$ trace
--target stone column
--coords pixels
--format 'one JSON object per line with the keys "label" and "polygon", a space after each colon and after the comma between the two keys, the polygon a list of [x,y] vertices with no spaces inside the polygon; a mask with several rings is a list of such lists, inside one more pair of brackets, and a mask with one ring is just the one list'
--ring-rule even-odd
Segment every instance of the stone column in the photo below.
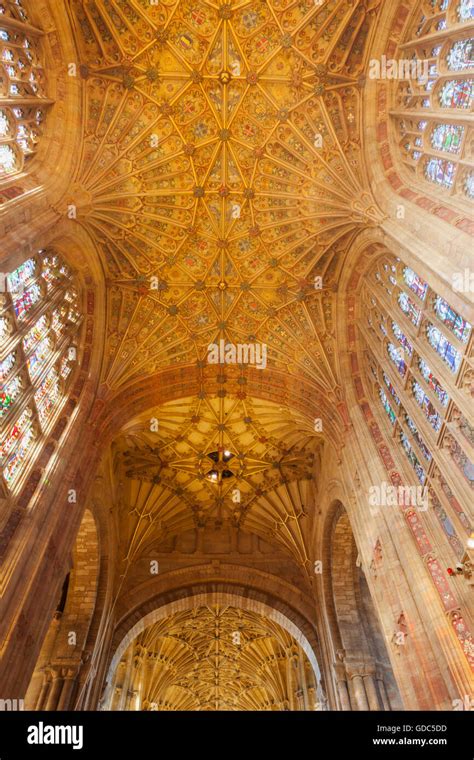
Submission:
{"label": "stone column", "polygon": [[35,705],[34,705],[33,709],[39,711],[43,710],[46,703],[51,683],[51,680],[49,672],[43,670],[43,679],[39,695]]}
{"label": "stone column", "polygon": [[58,703],[57,710],[67,710],[71,709],[71,699],[73,690],[75,686],[78,672],[77,668],[66,668],[64,671],[63,688]]}
{"label": "stone column", "polygon": [[351,711],[351,704],[346,676],[345,666],[341,663],[336,663],[333,665],[340,703],[342,711]]}
{"label": "stone column", "polygon": [[53,711],[57,710],[59,700],[63,686],[63,681],[61,668],[55,667],[51,669],[51,676],[52,680],[47,699],[44,709],[47,711]]}
{"label": "stone column", "polygon": [[386,688],[384,678],[384,673],[379,667],[376,672],[376,679],[381,700],[382,704],[383,711],[391,711],[391,707],[390,702]]}
{"label": "stone column", "polygon": [[368,670],[365,675],[363,679],[369,707],[371,711],[380,711],[380,702],[376,686],[375,677],[375,669],[373,670]]}
{"label": "stone column", "polygon": [[353,685],[354,693],[358,711],[362,711],[369,710],[369,704],[368,702],[364,684],[364,679],[361,673],[357,673],[351,676],[351,680]]}

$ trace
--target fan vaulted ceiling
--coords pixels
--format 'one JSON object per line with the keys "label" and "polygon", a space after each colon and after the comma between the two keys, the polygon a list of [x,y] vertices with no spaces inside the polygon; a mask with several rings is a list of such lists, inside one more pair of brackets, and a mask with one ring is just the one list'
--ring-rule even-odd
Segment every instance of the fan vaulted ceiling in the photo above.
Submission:
{"label": "fan vaulted ceiling", "polygon": [[[166,404],[152,412],[159,421],[159,429],[155,432],[146,429],[149,417],[133,421],[114,445],[115,468],[122,483],[120,521],[122,574],[133,564],[174,550],[191,554],[196,551],[196,528],[207,526],[217,529],[236,528],[247,534],[256,534],[282,552],[286,552],[307,570],[309,565],[307,509],[309,498],[308,488],[319,463],[319,439],[303,418],[271,403],[256,400],[224,398],[182,399]],[[226,544],[224,531],[214,539],[214,553],[225,555],[231,550]],[[175,537],[184,534],[184,538],[176,543]]]}
{"label": "fan vaulted ceiling", "polygon": [[[378,220],[378,212],[368,192],[362,170],[360,120],[360,74],[378,0],[237,2],[118,0],[70,0],[71,18],[81,42],[81,75],[85,82],[85,137],[80,172],[67,200],[77,206],[78,219],[93,236],[103,255],[109,286],[108,343],[103,379],[113,389],[171,366],[203,365],[209,343],[222,338],[235,343],[258,342],[268,345],[268,367],[303,378],[322,394],[340,394],[334,338],[334,292],[346,248],[354,234]],[[314,277],[322,277],[322,289],[315,289]]]}
{"label": "fan vaulted ceiling", "polygon": [[[314,417],[324,418],[324,435],[334,440],[344,424],[336,342],[335,295],[346,252],[355,236],[379,220],[379,212],[367,188],[362,159],[360,96],[364,61],[379,0],[221,1],[70,0],[70,15],[80,47],[80,73],[84,86],[84,142],[77,179],[66,201],[77,208],[77,221],[89,231],[102,256],[108,287],[107,339],[102,378],[106,393],[121,394],[132,384],[166,371],[197,373],[197,396],[168,402],[128,424],[112,449],[122,496],[120,522],[122,574],[141,558],[157,556],[171,542],[200,528],[238,530],[269,542],[308,570],[309,560],[305,507],[310,480],[319,470],[321,437],[315,434]],[[222,340],[234,344],[258,343],[267,345],[267,370],[259,372],[243,364],[233,367],[208,364],[208,345]],[[300,391],[299,412],[279,385],[266,379],[274,372]],[[255,374],[275,390],[256,401]],[[159,431],[150,432],[150,416],[159,419]],[[241,490],[240,502],[232,498],[234,488]]]}
{"label": "fan vaulted ceiling", "polygon": [[[276,623],[257,614],[230,607],[195,607],[187,612],[179,612],[152,625],[136,638],[122,660],[124,668],[129,652],[133,653],[137,683],[140,687],[142,709],[155,710],[289,710],[295,685],[300,676],[296,668],[297,657],[301,659],[313,699],[316,699],[314,676],[306,656],[291,635]],[[119,668],[119,679],[126,673]],[[131,709],[137,709],[132,699]]]}

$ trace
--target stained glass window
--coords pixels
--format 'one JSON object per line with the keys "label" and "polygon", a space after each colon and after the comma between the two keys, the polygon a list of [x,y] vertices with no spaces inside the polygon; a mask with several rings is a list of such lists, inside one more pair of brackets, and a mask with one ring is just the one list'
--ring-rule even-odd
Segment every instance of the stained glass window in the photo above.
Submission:
{"label": "stained glass window", "polygon": [[[14,489],[33,461],[33,451],[41,451],[41,436],[47,429],[65,397],[76,361],[76,335],[81,323],[78,291],[74,284],[73,274],[58,255],[48,251],[40,251],[6,276],[7,285],[0,304],[5,336],[13,347],[0,364],[0,372],[3,385],[0,397],[0,413],[4,435],[0,437],[1,473],[7,488]],[[26,410],[18,417],[19,405]]]}
{"label": "stained glass window", "polygon": [[20,393],[22,388],[22,382],[21,378],[17,376],[3,387],[0,391],[0,417],[9,410]]}
{"label": "stained glass window", "polygon": [[460,153],[461,145],[464,134],[464,127],[452,124],[437,124],[434,128],[431,137],[431,144],[434,150],[452,153]]}
{"label": "stained glass window", "polygon": [[[473,197],[474,193],[469,179],[472,166],[472,153],[467,135],[467,124],[459,118],[462,111],[469,111],[472,105],[474,86],[474,79],[469,75],[474,67],[473,38],[458,27],[459,21],[471,21],[473,14],[474,0],[465,0],[458,2],[452,11],[448,11],[449,3],[424,0],[417,0],[416,5],[418,9],[414,23],[408,25],[406,37],[401,40],[402,46],[398,54],[401,61],[407,56],[408,49],[413,60],[426,62],[428,66],[427,76],[422,77],[412,72],[407,85],[406,80],[395,85],[397,89],[397,109],[392,116],[398,127],[403,162],[412,179],[422,180],[445,191],[465,198]],[[446,112],[446,118],[440,121],[439,110]],[[449,159],[441,157],[440,153],[449,155]]]}
{"label": "stained glass window", "polygon": [[414,380],[412,386],[415,399],[430,423],[437,433],[441,427],[442,420],[428,397],[419,384]]}
{"label": "stained glass window", "polygon": [[8,288],[9,292],[14,293],[20,292],[31,280],[35,275],[36,267],[36,263],[34,259],[29,259],[13,272],[8,274],[7,278]]}
{"label": "stained glass window", "polygon": [[421,312],[412,299],[406,294],[403,291],[398,298],[398,303],[401,309],[405,314],[412,322],[416,326],[418,326],[421,316]]}
{"label": "stained glass window", "polygon": [[452,372],[457,372],[461,362],[461,354],[454,347],[434,325],[429,325],[427,329],[427,334],[429,342],[439,355],[448,365]]}
{"label": "stained glass window", "polygon": [[25,159],[34,153],[41,134],[45,111],[50,103],[46,96],[45,77],[41,61],[40,42],[40,34],[31,26],[23,27],[21,22],[25,22],[26,16],[16,1],[6,0],[3,4],[5,11],[1,16],[0,41],[0,58],[3,63],[3,76],[4,98],[8,97],[10,101],[0,99],[0,179],[23,170]]}
{"label": "stained glass window", "polygon": [[451,188],[453,184],[456,170],[456,166],[453,162],[438,158],[431,158],[426,161],[424,172],[426,179],[441,186],[447,188]]}
{"label": "stained glass window", "polygon": [[41,289],[38,283],[34,283],[27,289],[13,299],[14,308],[17,319],[23,320],[30,310],[37,304],[41,297]]}
{"label": "stained glass window", "polygon": [[35,438],[34,428],[30,427],[19,440],[14,450],[6,458],[6,463],[3,469],[3,474],[7,484],[11,483],[19,472],[22,464],[27,458],[33,446]]}
{"label": "stained glass window", "polygon": [[413,353],[413,348],[411,344],[407,338],[401,330],[397,323],[392,322],[392,331],[395,336],[402,346],[405,352],[411,357]]}
{"label": "stained glass window", "polygon": [[3,469],[3,474],[7,483],[11,483],[32,446],[35,438],[35,431],[33,425],[33,409],[27,408],[20,417],[8,430],[0,446],[0,455],[2,462],[5,462]]}
{"label": "stained glass window", "polygon": [[0,317],[0,343],[2,343],[6,340],[10,333],[10,327],[9,320],[5,317],[1,316],[3,317]]}
{"label": "stained glass window", "polygon": [[389,343],[387,346],[387,351],[391,360],[395,365],[399,373],[402,377],[406,374],[407,366],[403,359],[403,350],[400,348],[396,348],[393,344]]}
{"label": "stained glass window", "polygon": [[434,307],[437,315],[453,334],[458,338],[464,342],[467,342],[471,331],[471,325],[449,306],[447,302],[439,296],[436,296]]}
{"label": "stained glass window", "polygon": [[386,385],[392,397],[397,405],[398,407],[400,404],[400,400],[389,378],[386,374],[387,373],[383,372],[383,378]]}
{"label": "stained glass window", "polygon": [[5,360],[0,363],[0,381],[3,381],[7,378],[15,364],[15,353],[12,353],[7,356]]}
{"label": "stained glass window", "polygon": [[69,354],[62,358],[60,366],[60,375],[65,381],[69,377],[74,365],[74,360],[70,358]]}
{"label": "stained glass window", "polygon": [[29,374],[32,381],[40,374],[47,363],[53,351],[54,345],[50,338],[46,337],[36,345],[35,349],[29,353],[27,363]]}
{"label": "stained glass window", "polygon": [[460,0],[457,10],[457,14],[460,21],[465,22],[474,19],[474,0]]}
{"label": "stained glass window", "polygon": [[471,108],[473,84],[473,80],[449,80],[444,85],[440,91],[439,96],[439,101],[442,108],[449,108],[466,109]]}
{"label": "stained glass window", "polygon": [[32,329],[27,333],[23,340],[23,350],[27,353],[36,345],[40,343],[47,335],[49,328],[49,321],[47,316],[43,315],[36,323]]}
{"label": "stained glass window", "polygon": [[432,456],[428,448],[421,437],[415,424],[408,414],[406,414],[405,419],[406,423],[418,445],[425,459],[430,463]]}
{"label": "stained glass window", "polygon": [[36,392],[34,398],[40,421],[42,425],[47,421],[55,407],[61,396],[60,389],[59,375],[57,369],[53,368],[48,374],[45,379]]}
{"label": "stained glass window", "polygon": [[9,134],[11,130],[11,126],[6,111],[0,108],[0,137],[5,137]]}
{"label": "stained glass window", "polygon": [[392,425],[394,425],[396,420],[395,412],[393,410],[387,397],[382,388],[379,388],[379,395],[382,402],[384,408]]}
{"label": "stained glass window", "polygon": [[423,359],[419,359],[418,366],[423,377],[429,386],[435,393],[443,406],[447,406],[449,402],[449,396],[432,372],[428,365]]}
{"label": "stained glass window", "polygon": [[[387,422],[384,435],[381,423],[381,433],[388,450],[393,441],[398,441],[413,470],[415,481],[429,487],[441,534],[459,552],[464,549],[454,530],[458,520],[462,523],[462,529],[471,530],[469,518],[461,506],[466,482],[474,489],[474,458],[470,453],[474,444],[474,427],[469,416],[470,403],[469,376],[457,377],[464,356],[470,355],[472,326],[428,285],[415,271],[393,256],[384,253],[377,261],[362,285],[363,307],[361,311],[360,328],[361,340],[367,353],[366,366],[375,367],[378,400],[374,402],[373,416],[387,418],[396,434],[390,436]],[[365,326],[365,318],[369,313],[375,325],[385,325],[389,338],[375,340]],[[385,288],[391,277],[395,279],[398,304],[394,305],[395,298],[385,299],[379,287]],[[435,350],[451,371],[433,357]],[[373,386],[372,377],[367,368],[368,388]],[[401,480],[410,482],[409,472],[405,472]],[[441,477],[449,472],[450,485]],[[399,308],[407,315],[408,320],[402,319]],[[399,380],[390,367],[396,367]],[[438,378],[431,369],[436,366]],[[447,456],[454,460],[450,466]]]}
{"label": "stained glass window", "polygon": [[384,391],[380,387],[379,392],[380,398],[392,425],[395,424],[396,418],[395,412],[394,412]]}
{"label": "stained glass window", "polygon": [[406,266],[403,270],[403,276],[405,282],[412,291],[424,302],[426,296],[428,285],[411,269]]}
{"label": "stained glass window", "polygon": [[10,145],[4,145],[0,144],[0,177],[12,174],[18,169],[19,165],[16,154]]}
{"label": "stained glass window", "polygon": [[400,432],[400,441],[409,461],[416,473],[418,480],[424,485],[426,478],[426,474],[418,459],[408,438],[403,432]]}
{"label": "stained glass window", "polygon": [[447,62],[449,69],[456,71],[465,70],[474,66],[473,46],[474,38],[468,38],[468,39],[456,41],[450,50],[447,56]]}

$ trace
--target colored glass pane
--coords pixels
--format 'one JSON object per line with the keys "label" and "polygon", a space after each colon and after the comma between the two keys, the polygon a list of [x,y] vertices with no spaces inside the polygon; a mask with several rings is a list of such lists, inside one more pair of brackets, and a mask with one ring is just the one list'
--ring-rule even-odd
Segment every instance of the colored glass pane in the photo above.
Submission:
{"label": "colored glass pane", "polygon": [[61,360],[60,370],[60,374],[63,379],[66,379],[70,374],[72,370],[72,364],[67,355]]}
{"label": "colored glass pane", "polygon": [[382,402],[384,408],[389,418],[392,425],[395,424],[396,418],[395,412],[394,412],[384,391],[380,387],[379,392],[380,398]]}
{"label": "colored glass pane", "polygon": [[57,371],[54,367],[47,376],[36,392],[34,397],[36,406],[41,424],[43,425],[47,422],[60,398],[60,389],[59,376]]}
{"label": "colored glass pane", "polygon": [[460,150],[462,141],[464,134],[464,127],[451,124],[439,124],[434,127],[431,137],[431,144],[434,150],[458,154]]}
{"label": "colored glass pane", "polygon": [[421,373],[423,377],[429,386],[429,387],[433,389],[443,406],[447,406],[449,402],[449,396],[437,379],[433,374],[431,370],[427,364],[423,359],[420,359],[418,365]]}
{"label": "colored glass pane", "polygon": [[412,387],[415,399],[430,423],[436,432],[441,428],[442,420],[429,398],[420,385],[414,380]]}
{"label": "colored glass pane", "polygon": [[457,12],[458,17],[460,21],[465,22],[474,19],[474,0],[461,0],[458,5]]}
{"label": "colored glass pane", "polygon": [[16,476],[20,473],[22,465],[29,455],[34,443],[34,438],[35,438],[33,429],[30,427],[22,436],[13,452],[7,456],[3,472],[4,477],[8,484],[12,483]]}
{"label": "colored glass pane", "polygon": [[474,67],[474,61],[473,38],[468,38],[468,39],[456,41],[451,47],[447,56],[447,63],[450,70],[457,71],[461,71]]}
{"label": "colored glass pane", "polygon": [[0,317],[0,342],[4,342],[7,338],[9,334],[9,323],[6,317]]}
{"label": "colored glass pane", "polygon": [[461,354],[454,347],[435,326],[429,325],[427,329],[427,336],[431,345],[439,355],[449,366],[452,372],[457,372],[461,362]]}
{"label": "colored glass pane", "polygon": [[48,319],[46,315],[43,315],[36,323],[33,328],[29,331],[23,340],[23,347],[25,352],[28,353],[32,348],[46,337],[48,330]]}
{"label": "colored glass pane", "polygon": [[16,377],[6,384],[2,390],[0,390],[0,417],[4,415],[13,405],[14,402],[18,397],[22,388],[22,383],[20,378]]}
{"label": "colored glass pane", "polygon": [[420,481],[423,485],[426,479],[426,474],[418,459],[408,438],[402,431],[400,434],[400,441],[410,463],[414,469],[419,481]]}
{"label": "colored glass pane", "polygon": [[398,407],[400,404],[400,400],[390,380],[386,374],[387,373],[383,372],[383,377],[385,384],[387,387],[392,397],[397,405]]}
{"label": "colored glass pane", "polygon": [[33,411],[28,407],[21,415],[15,424],[14,423],[8,431],[6,438],[2,442],[0,450],[0,455],[2,459],[10,453],[14,448],[17,442],[21,437],[31,426]]}
{"label": "colored glass pane", "polygon": [[0,381],[4,381],[7,377],[11,371],[15,364],[15,352],[11,352],[0,364]]}
{"label": "colored glass pane", "polygon": [[52,353],[52,345],[49,338],[46,338],[40,342],[32,353],[28,357],[27,364],[30,377],[33,380],[39,375],[47,363]]}
{"label": "colored glass pane", "polygon": [[12,148],[8,145],[0,145],[0,176],[12,173],[16,170],[17,164],[16,156]]}
{"label": "colored glass pane", "polygon": [[0,110],[0,137],[4,137],[8,135],[9,131],[9,122],[5,111],[4,110]]}
{"label": "colored glass pane", "polygon": [[413,301],[406,293],[402,292],[398,298],[398,303],[401,309],[404,313],[412,322],[416,327],[419,324],[421,316],[421,312],[420,310]]}
{"label": "colored glass pane", "polygon": [[458,338],[464,342],[467,342],[472,329],[470,324],[451,308],[447,302],[439,296],[437,296],[434,307],[437,315],[453,334]]}
{"label": "colored glass pane", "polygon": [[401,376],[405,375],[407,367],[403,359],[403,351],[401,348],[397,348],[392,344],[390,342],[387,346],[387,351],[390,358],[397,368],[398,371]]}
{"label": "colored glass pane", "polygon": [[406,414],[405,419],[406,423],[418,445],[425,459],[430,463],[432,456],[428,448],[421,437],[415,424],[408,414]]}
{"label": "colored glass pane", "polygon": [[439,94],[439,101],[442,108],[454,108],[465,109],[470,108],[472,100],[473,80],[448,80],[443,86]]}
{"label": "colored glass pane", "polygon": [[13,304],[16,317],[20,320],[24,319],[27,314],[39,301],[41,297],[41,290],[38,284],[35,283],[22,293],[13,299]]}
{"label": "colored glass pane", "polygon": [[36,265],[34,259],[28,259],[19,267],[8,275],[7,280],[9,292],[13,293],[21,291],[35,275]]}
{"label": "colored glass pane", "polygon": [[445,188],[451,188],[453,184],[456,171],[456,166],[453,162],[438,158],[428,158],[425,164],[424,173],[426,179]]}
{"label": "colored glass pane", "polygon": [[420,300],[424,301],[426,296],[428,285],[411,269],[406,266],[403,270],[403,276],[405,282],[408,286],[420,299]]}
{"label": "colored glass pane", "polygon": [[392,332],[403,347],[404,351],[410,356],[411,356],[413,352],[413,348],[411,344],[404,334],[401,330],[397,323],[392,322]]}

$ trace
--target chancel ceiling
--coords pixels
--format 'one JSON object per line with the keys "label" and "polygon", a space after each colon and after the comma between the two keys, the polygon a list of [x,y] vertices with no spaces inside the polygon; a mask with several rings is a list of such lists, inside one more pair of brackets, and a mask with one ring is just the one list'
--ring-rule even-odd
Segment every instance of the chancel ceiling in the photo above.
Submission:
{"label": "chancel ceiling", "polygon": [[[128,693],[125,709],[146,710],[267,710],[314,709],[317,697],[314,674],[306,655],[292,636],[275,622],[258,614],[231,607],[214,605],[198,607],[188,611],[178,612],[148,627],[130,645],[117,669],[115,687],[117,696],[123,691]],[[312,705],[293,705],[294,692],[306,685],[305,696],[313,701]],[[127,662],[131,656],[134,664],[134,681],[127,683]]]}
{"label": "chancel ceiling", "polygon": [[347,245],[357,232],[379,220],[378,210],[367,190],[361,159],[360,74],[378,0],[274,2],[235,2],[119,0],[70,0],[71,18],[80,41],[80,71],[85,87],[84,147],[77,179],[66,201],[76,207],[78,220],[92,235],[102,252],[109,291],[107,351],[102,380],[113,390],[168,367],[204,365],[209,344],[222,339],[238,345],[256,341],[268,347],[268,367],[305,380],[319,393],[341,398],[335,342],[334,294]]}

